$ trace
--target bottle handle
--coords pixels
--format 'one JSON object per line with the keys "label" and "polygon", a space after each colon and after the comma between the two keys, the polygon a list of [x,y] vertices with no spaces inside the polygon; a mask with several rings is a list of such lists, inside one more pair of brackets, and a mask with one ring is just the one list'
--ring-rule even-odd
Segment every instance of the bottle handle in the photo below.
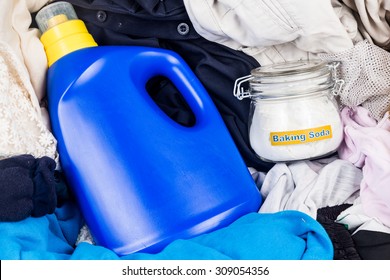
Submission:
{"label": "bottle handle", "polygon": [[[145,84],[152,78],[158,76],[164,76],[170,80],[178,90],[185,100],[194,114],[196,119],[194,126],[199,126],[214,119],[220,117],[211,98],[202,84],[184,60],[177,54],[168,50],[156,50],[151,48],[149,51],[143,51],[134,62],[137,68],[137,78],[133,77],[138,84],[138,86],[145,88]],[[209,115],[216,111],[216,115]],[[140,61],[135,61],[139,59]]]}

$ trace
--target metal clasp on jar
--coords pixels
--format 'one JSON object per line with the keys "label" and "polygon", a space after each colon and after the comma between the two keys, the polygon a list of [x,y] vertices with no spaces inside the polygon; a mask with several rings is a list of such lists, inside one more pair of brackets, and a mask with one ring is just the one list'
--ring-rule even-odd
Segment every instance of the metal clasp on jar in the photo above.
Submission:
{"label": "metal clasp on jar", "polygon": [[236,80],[234,84],[233,95],[240,100],[241,100],[248,97],[252,97],[251,93],[243,88],[242,85],[242,84],[251,80],[254,78],[252,75],[246,75],[248,76],[241,77],[237,79]]}
{"label": "metal clasp on jar", "polygon": [[338,76],[337,68],[340,66],[341,62],[337,61],[335,61],[327,64],[331,72],[332,78],[334,82],[334,85],[331,91],[332,94],[336,96],[340,94],[345,83],[346,82],[342,79],[339,79]]}

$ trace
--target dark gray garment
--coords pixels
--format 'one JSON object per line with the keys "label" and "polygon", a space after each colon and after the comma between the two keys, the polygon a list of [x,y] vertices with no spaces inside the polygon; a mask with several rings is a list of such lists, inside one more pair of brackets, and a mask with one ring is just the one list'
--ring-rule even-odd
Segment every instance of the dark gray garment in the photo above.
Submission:
{"label": "dark gray garment", "polygon": [[68,198],[68,193],[66,184],[58,175],[55,169],[56,165],[55,161],[49,157],[35,158],[32,155],[24,154],[0,160],[0,221],[20,221],[30,216],[35,217],[40,217],[45,215],[54,213],[56,206],[61,206]]}
{"label": "dark gray garment", "polygon": [[317,209],[317,221],[323,226],[326,231],[332,242],[333,247],[334,251],[334,260],[360,260],[361,258],[358,252],[350,233],[346,227],[342,224],[336,222],[337,216],[343,211],[351,206],[350,204],[340,204],[342,205],[329,206]]}
{"label": "dark gray garment", "polygon": [[385,232],[381,232],[372,230],[359,230],[353,234],[352,237],[358,252],[363,260],[390,260],[390,234]]}

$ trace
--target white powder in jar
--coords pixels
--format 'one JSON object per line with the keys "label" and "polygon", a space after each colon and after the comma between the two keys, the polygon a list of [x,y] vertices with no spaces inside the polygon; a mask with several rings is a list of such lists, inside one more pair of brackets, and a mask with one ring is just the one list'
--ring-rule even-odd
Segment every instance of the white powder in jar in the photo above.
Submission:
{"label": "white powder in jar", "polygon": [[[278,162],[317,158],[331,153],[337,150],[343,138],[343,128],[338,107],[334,99],[328,96],[327,92],[318,92],[314,94],[296,97],[266,99],[252,98],[252,118],[249,130],[250,143],[253,149],[260,158],[266,161]],[[331,135],[320,137],[324,134],[328,133],[328,128],[331,132]],[[271,133],[278,135],[271,137]]]}

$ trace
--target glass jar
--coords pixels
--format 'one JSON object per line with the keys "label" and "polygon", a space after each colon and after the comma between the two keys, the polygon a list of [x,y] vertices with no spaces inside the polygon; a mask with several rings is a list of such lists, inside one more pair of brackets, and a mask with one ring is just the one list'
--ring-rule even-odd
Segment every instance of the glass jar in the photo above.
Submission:
{"label": "glass jar", "polygon": [[[336,72],[339,62],[326,62],[319,60],[311,60],[307,61],[297,61],[260,67],[251,71],[251,75],[237,79],[234,88],[234,94],[240,101],[244,98],[251,98],[249,125],[249,138],[251,146],[261,160],[273,162],[285,162],[323,157],[336,151],[343,139],[343,130],[338,103],[335,97],[341,89],[344,81],[337,78]],[[241,85],[249,81],[249,90],[245,91]]]}

